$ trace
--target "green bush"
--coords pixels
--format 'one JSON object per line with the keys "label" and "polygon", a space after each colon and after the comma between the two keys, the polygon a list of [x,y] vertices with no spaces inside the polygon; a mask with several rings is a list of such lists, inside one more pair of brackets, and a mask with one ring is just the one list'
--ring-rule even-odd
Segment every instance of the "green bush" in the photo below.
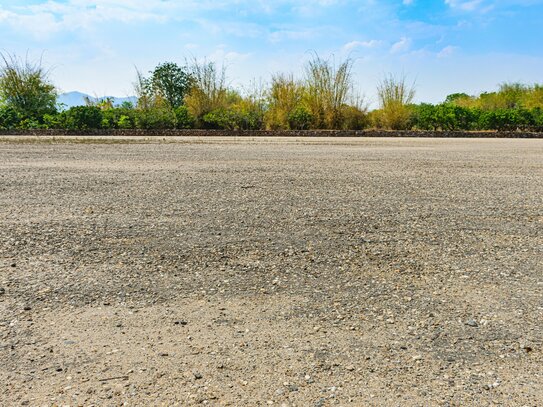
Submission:
{"label": "green bush", "polygon": [[206,114],[202,118],[202,124],[205,129],[218,129],[233,130],[237,128],[237,115],[233,111],[223,108],[219,108],[221,109],[216,109]]}
{"label": "green bush", "polygon": [[478,128],[478,124],[480,113],[479,109],[462,107],[451,103],[445,103],[437,105],[425,104],[421,104],[412,106],[412,117],[411,121],[412,127],[422,130],[473,130]]}
{"label": "green bush", "polygon": [[64,117],[62,113],[58,113],[56,114],[45,114],[43,117],[43,127],[47,129],[59,129],[64,127]]}
{"label": "green bush", "polygon": [[102,127],[102,123],[103,115],[101,110],[95,106],[75,106],[61,113],[62,118],[61,122],[63,128],[74,130],[97,129]]}
{"label": "green bush", "polygon": [[354,106],[344,106],[342,113],[342,129],[347,130],[361,130],[369,126],[369,121],[368,117],[367,112],[358,108]]}
{"label": "green bush", "polygon": [[16,128],[21,120],[21,118],[16,109],[9,105],[0,106],[0,129],[11,129]]}
{"label": "green bush", "polygon": [[539,131],[543,131],[543,108],[535,108],[531,110],[531,113],[533,122],[534,130]]}
{"label": "green bush", "polygon": [[108,109],[102,111],[103,118],[102,123],[102,128],[116,128],[127,129],[136,127],[136,116],[137,112],[136,110],[125,105],[125,106]]}
{"label": "green bush", "polygon": [[138,110],[136,114],[135,119],[136,128],[141,129],[171,129],[175,128],[176,120],[175,115],[171,109],[167,108],[151,108],[147,109]]}
{"label": "green bush", "polygon": [[288,124],[290,129],[295,130],[304,130],[309,129],[313,121],[313,116],[310,111],[306,107],[302,106],[297,106],[288,116]]}
{"label": "green bush", "polygon": [[534,118],[531,112],[525,109],[497,109],[495,110],[482,112],[479,118],[479,128],[487,130],[528,130],[534,128],[535,123]]}
{"label": "green bush", "polygon": [[176,129],[184,129],[193,128],[195,123],[195,119],[190,113],[187,107],[184,105],[178,107],[174,109],[174,113],[176,124]]}
{"label": "green bush", "polygon": [[130,117],[125,115],[121,115],[117,123],[117,127],[121,129],[129,129],[134,128],[134,124],[130,118]]}
{"label": "green bush", "polygon": [[236,116],[237,128],[244,130],[261,130],[264,126],[264,117],[263,112],[255,110],[242,110],[238,111]]}

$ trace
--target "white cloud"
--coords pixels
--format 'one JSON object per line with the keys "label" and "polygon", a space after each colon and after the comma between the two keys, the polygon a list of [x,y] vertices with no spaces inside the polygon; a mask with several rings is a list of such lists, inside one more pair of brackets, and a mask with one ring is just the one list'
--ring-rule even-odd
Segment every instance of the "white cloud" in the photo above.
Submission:
{"label": "white cloud", "polygon": [[478,9],[482,6],[483,0],[445,0],[445,4],[449,5],[452,8],[459,9],[465,11],[474,11]]}
{"label": "white cloud", "polygon": [[347,43],[341,48],[346,51],[352,51],[353,49],[360,48],[374,48],[379,47],[382,43],[382,41],[381,41],[373,39],[372,40],[366,41],[352,41],[348,43]]}
{"label": "white cloud", "polygon": [[411,46],[412,42],[411,38],[405,37],[401,37],[401,39],[397,42],[392,45],[390,51],[392,53],[396,53],[405,52],[409,50]]}
{"label": "white cloud", "polygon": [[403,6],[404,5],[408,6],[413,4],[414,0],[403,0],[402,4],[403,2]]}
{"label": "white cloud", "polygon": [[454,52],[458,50],[460,48],[450,45],[445,47],[437,54],[438,59],[439,58],[445,58],[451,56]]}

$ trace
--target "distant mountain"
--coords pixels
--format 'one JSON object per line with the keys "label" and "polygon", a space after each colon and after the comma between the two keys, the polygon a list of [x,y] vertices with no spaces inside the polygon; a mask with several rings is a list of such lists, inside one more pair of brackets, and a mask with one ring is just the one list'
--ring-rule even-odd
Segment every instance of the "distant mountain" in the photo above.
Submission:
{"label": "distant mountain", "polygon": [[138,99],[134,96],[126,97],[114,97],[110,96],[98,97],[93,97],[81,92],[74,91],[72,92],[63,93],[58,96],[57,102],[61,105],[65,105],[67,109],[74,106],[79,106],[86,105],[85,99],[86,97],[93,101],[97,101],[101,100],[105,98],[112,98],[114,106],[118,106],[125,102],[130,102],[135,105]]}

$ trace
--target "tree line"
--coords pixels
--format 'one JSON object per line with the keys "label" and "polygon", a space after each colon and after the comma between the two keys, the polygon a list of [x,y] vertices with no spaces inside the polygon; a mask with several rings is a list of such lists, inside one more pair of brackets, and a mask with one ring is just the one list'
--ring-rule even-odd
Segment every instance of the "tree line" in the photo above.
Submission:
{"label": "tree line", "polygon": [[514,130],[543,131],[543,85],[526,85],[518,83],[505,83],[495,92],[488,92],[473,96],[462,93],[451,94],[440,104],[413,103],[416,88],[403,77],[387,76],[376,85],[380,108],[369,111],[362,97],[356,93],[352,71],[353,61],[348,59],[338,64],[315,55],[306,63],[302,78],[296,78],[291,74],[274,74],[268,84],[254,82],[248,89],[235,89],[228,84],[225,68],[211,62],[189,61],[182,66],[172,62],[161,63],[146,75],[137,72],[134,87],[137,98],[137,104],[125,103],[115,107],[112,99],[87,100],[86,105],[63,109],[57,103],[57,91],[41,61],[33,62],[2,53],[0,60],[0,129],[33,129],[37,128],[82,130],[87,129],[185,129],[189,128],[258,130],[263,129],[333,129],[358,130],[367,128],[437,130]]}

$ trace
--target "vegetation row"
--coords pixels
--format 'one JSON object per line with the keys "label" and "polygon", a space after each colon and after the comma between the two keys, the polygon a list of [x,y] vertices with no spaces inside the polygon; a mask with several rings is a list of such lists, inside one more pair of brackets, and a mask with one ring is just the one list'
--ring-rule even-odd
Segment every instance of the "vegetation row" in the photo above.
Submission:
{"label": "vegetation row", "polygon": [[498,91],[472,96],[462,93],[449,95],[441,104],[413,103],[415,91],[405,78],[388,75],[377,86],[379,108],[369,112],[362,98],[355,92],[351,60],[347,60],[338,65],[315,55],[306,65],[302,79],[289,74],[274,74],[269,84],[255,83],[248,89],[233,89],[227,82],[225,69],[210,62],[192,61],[183,66],[170,62],[160,64],[146,76],[138,72],[134,87],[137,97],[137,104],[125,103],[115,107],[112,99],[88,100],[86,105],[65,109],[57,104],[57,89],[49,79],[48,71],[40,64],[3,54],[0,60],[0,129],[69,129],[73,130],[96,129],[179,129],[192,128],[207,129],[276,130],[333,129],[356,130],[367,128],[379,128],[397,130],[508,130],[543,131],[543,85],[526,85],[518,83],[501,84]]}

